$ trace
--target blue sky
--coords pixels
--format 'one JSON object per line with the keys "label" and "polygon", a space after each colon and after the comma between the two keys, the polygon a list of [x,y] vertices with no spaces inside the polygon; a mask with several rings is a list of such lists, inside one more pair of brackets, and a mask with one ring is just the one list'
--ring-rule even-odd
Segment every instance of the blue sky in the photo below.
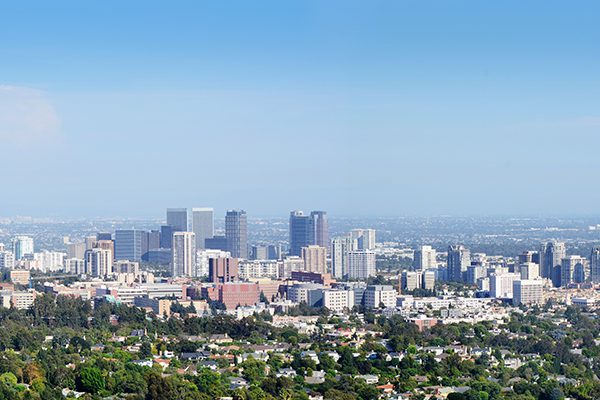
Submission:
{"label": "blue sky", "polygon": [[73,216],[158,216],[168,207],[214,206],[218,211],[243,207],[251,215],[284,215],[291,209],[325,209],[334,215],[597,214],[600,195],[598,184],[600,133],[600,25],[597,21],[599,2],[517,1],[289,1],[201,1],[5,2],[0,7],[0,178],[4,189],[0,201],[0,215]]}

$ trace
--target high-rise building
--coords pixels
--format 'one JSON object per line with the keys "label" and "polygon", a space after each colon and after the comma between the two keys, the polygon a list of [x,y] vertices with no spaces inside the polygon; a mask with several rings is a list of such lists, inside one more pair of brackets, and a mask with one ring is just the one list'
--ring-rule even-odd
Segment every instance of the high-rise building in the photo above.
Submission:
{"label": "high-rise building", "polygon": [[470,251],[461,245],[452,245],[448,247],[447,261],[447,265],[448,281],[455,282],[464,282],[464,276],[467,270],[467,267],[471,264],[470,255]]}
{"label": "high-rise building", "polygon": [[503,274],[492,274],[490,277],[490,296],[495,298],[513,299],[513,282],[520,279],[520,275],[515,273],[507,273]]}
{"label": "high-rise building", "polygon": [[552,241],[542,245],[539,253],[540,261],[540,272],[542,277],[552,280],[553,286],[557,287],[561,286],[561,262],[566,256],[566,248],[563,242]]}
{"label": "high-rise building", "polygon": [[160,235],[160,248],[167,249],[171,249],[172,247],[173,234],[174,232],[173,227],[169,225],[163,225],[161,226]]}
{"label": "high-rise building", "polygon": [[396,306],[397,298],[397,293],[393,286],[385,285],[374,285],[372,286],[368,286],[364,293],[364,304],[365,308],[373,309],[376,308],[391,308]]}
{"label": "high-rise building", "polygon": [[290,211],[289,228],[289,239],[290,245],[289,254],[293,256],[301,256],[302,248],[314,244],[314,235],[315,231],[312,217],[303,213],[303,211]]}
{"label": "high-rise building", "polygon": [[353,229],[350,234],[351,236],[356,242],[357,249],[365,251],[368,250],[372,250],[375,248],[376,240],[376,233],[375,229]]}
{"label": "high-rise building", "polygon": [[325,211],[312,211],[310,215],[311,216],[314,232],[313,236],[314,240],[313,244],[318,246],[327,248],[329,245],[329,232],[327,212]]}
{"label": "high-rise building", "polygon": [[540,277],[540,266],[536,263],[530,262],[526,262],[519,265],[519,269],[521,280],[531,280],[536,279]]}
{"label": "high-rise building", "polygon": [[350,251],[348,254],[348,278],[353,279],[365,280],[372,276],[376,276],[376,254],[372,251]]}
{"label": "high-rise building", "polygon": [[188,216],[186,208],[168,208],[166,214],[166,224],[172,227],[174,232],[188,231]]}
{"label": "high-rise building", "polygon": [[416,270],[424,270],[436,267],[437,265],[436,259],[437,255],[437,251],[430,246],[424,245],[415,250],[413,262],[413,268]]}
{"label": "high-rise building", "polygon": [[585,282],[589,276],[589,266],[586,258],[576,255],[570,255],[562,259],[560,265],[560,286],[565,287],[572,283],[576,284]]}
{"label": "high-rise building", "polygon": [[155,250],[161,248],[160,239],[160,231],[158,230],[150,230],[147,234],[148,250]]}
{"label": "high-rise building", "polygon": [[247,216],[245,211],[241,210],[230,210],[226,212],[225,223],[225,228],[228,250],[231,254],[232,257],[246,259],[248,256],[247,233]]}
{"label": "high-rise building", "polygon": [[141,261],[142,257],[148,250],[148,239],[146,231],[133,229],[129,230],[115,230],[115,259],[118,260]]}
{"label": "high-rise building", "polygon": [[23,259],[27,255],[32,255],[34,252],[34,242],[32,237],[26,236],[16,236],[13,240],[13,252],[15,260],[19,260]]}
{"label": "high-rise building", "polygon": [[331,256],[331,260],[332,276],[339,279],[348,276],[348,252],[354,250],[352,237],[348,236],[334,238],[331,242],[331,248],[330,252]]}
{"label": "high-rise building", "polygon": [[233,282],[238,280],[239,272],[238,258],[226,257],[216,257],[208,259],[209,265],[209,281],[213,283],[222,283]]}
{"label": "high-rise building", "polygon": [[195,276],[196,272],[196,261],[195,234],[192,232],[175,232],[173,236],[172,263],[172,277],[189,276]]}
{"label": "high-rise building", "polygon": [[85,272],[85,261],[84,259],[74,258],[66,258],[64,261],[64,272],[68,274],[84,274]]}
{"label": "high-rise building", "polygon": [[205,248],[205,240],[214,237],[214,212],[213,208],[192,208],[192,230],[196,236],[196,248],[200,250]]}
{"label": "high-rise building", "polygon": [[8,251],[4,250],[6,251],[0,251],[0,269],[10,269],[14,268],[15,260],[14,254],[12,252]]}
{"label": "high-rise building", "polygon": [[67,258],[70,258],[83,259],[86,248],[86,244],[84,243],[71,243],[67,245]]}
{"label": "high-rise building", "polygon": [[592,248],[590,259],[590,278],[591,282],[596,283],[600,283],[600,246],[596,246]]}
{"label": "high-rise building", "polygon": [[327,251],[325,247],[314,245],[310,245],[302,248],[302,258],[304,262],[304,271],[308,272],[327,273],[327,261],[326,263],[327,255]]}
{"label": "high-rise building", "polygon": [[421,273],[418,271],[410,271],[404,270],[401,275],[400,282],[400,288],[402,292],[410,291],[421,288],[422,280]]}
{"label": "high-rise building", "polygon": [[543,299],[543,280],[539,279],[532,280],[515,280],[513,283],[513,305],[515,306],[524,305],[541,304]]}
{"label": "high-rise building", "polygon": [[85,251],[85,273],[95,277],[107,277],[113,273],[113,258],[111,248],[104,248],[96,247]]}

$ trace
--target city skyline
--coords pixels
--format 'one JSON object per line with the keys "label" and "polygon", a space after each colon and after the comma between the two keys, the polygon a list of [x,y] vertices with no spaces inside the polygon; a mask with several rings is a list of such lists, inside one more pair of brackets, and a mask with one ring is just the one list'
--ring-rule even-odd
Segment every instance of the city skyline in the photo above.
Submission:
{"label": "city skyline", "polygon": [[[1,215],[78,216],[152,215],[165,204],[213,204],[228,208],[243,207],[255,215],[281,215],[294,208],[327,209],[333,215],[512,215],[595,214],[600,193],[592,186],[599,164],[595,151],[599,144],[598,73],[600,57],[595,50],[600,28],[594,19],[600,5],[583,1],[578,8],[562,3],[526,2],[436,4],[383,1],[375,5],[356,2],[265,2],[260,5],[183,2],[177,8],[137,2],[3,4],[0,34],[10,39],[0,43],[4,61],[0,67],[0,135],[5,151],[0,159],[0,178],[7,189],[0,203]],[[544,187],[544,200],[540,199],[538,187]],[[147,196],[147,188],[161,187]],[[106,179],[105,191],[96,189]],[[360,159],[360,168],[348,166]],[[126,193],[115,200],[112,193]],[[577,194],[577,208],[570,205]]]}

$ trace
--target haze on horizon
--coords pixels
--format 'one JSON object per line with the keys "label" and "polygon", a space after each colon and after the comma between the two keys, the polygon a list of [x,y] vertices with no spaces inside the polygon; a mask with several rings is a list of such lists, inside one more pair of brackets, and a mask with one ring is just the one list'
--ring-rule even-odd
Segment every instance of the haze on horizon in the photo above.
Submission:
{"label": "haze on horizon", "polygon": [[69,216],[161,216],[166,207],[242,208],[255,215],[286,215],[292,209],[324,209],[335,215],[539,215],[598,214],[600,157],[600,102],[599,3],[591,1],[562,2],[532,1],[528,2],[284,1],[267,0],[256,2],[77,2],[6,2],[0,6],[0,182],[0,215]]}

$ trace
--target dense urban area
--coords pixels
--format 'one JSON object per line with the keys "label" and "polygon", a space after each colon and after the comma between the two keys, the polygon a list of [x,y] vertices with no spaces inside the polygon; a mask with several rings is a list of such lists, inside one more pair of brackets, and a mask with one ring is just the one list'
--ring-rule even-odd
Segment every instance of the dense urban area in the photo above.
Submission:
{"label": "dense urban area", "polygon": [[600,226],[598,218],[407,217],[355,218],[329,217],[326,211],[292,211],[288,218],[248,216],[244,210],[228,210],[224,218],[216,218],[213,208],[168,208],[165,220],[0,218],[0,350],[0,399],[262,399],[521,400],[600,399],[600,321],[598,317],[600,274]]}

